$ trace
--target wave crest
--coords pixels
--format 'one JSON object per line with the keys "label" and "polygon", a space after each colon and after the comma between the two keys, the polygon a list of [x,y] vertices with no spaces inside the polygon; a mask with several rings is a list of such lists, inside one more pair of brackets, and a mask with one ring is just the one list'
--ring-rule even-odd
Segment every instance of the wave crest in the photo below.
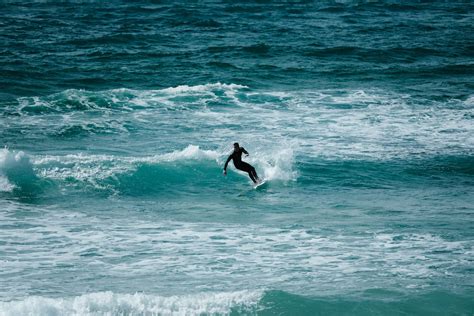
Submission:
{"label": "wave crest", "polygon": [[8,150],[9,149],[5,148],[0,151],[0,192],[8,192],[19,193],[23,195],[29,195],[34,194],[38,188],[37,184],[38,178],[33,170],[33,166],[28,156],[24,152],[20,151],[17,152]]}

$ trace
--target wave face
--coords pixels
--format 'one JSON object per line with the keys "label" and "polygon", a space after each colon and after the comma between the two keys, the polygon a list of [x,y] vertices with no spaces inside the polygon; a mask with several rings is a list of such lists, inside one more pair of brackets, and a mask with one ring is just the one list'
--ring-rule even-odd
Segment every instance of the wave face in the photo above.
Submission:
{"label": "wave face", "polygon": [[[178,3],[137,0],[70,3],[54,1],[0,1],[0,257],[0,315],[463,315],[472,313],[474,157],[473,2],[370,1],[256,2],[243,1]],[[248,175],[229,165],[226,177],[222,169],[235,141],[251,154],[244,158],[267,183],[255,189]]]}

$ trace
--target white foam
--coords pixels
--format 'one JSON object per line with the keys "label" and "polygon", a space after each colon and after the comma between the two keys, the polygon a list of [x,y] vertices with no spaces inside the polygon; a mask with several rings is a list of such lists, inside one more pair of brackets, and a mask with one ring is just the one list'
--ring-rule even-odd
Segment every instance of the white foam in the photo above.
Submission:
{"label": "white foam", "polygon": [[210,150],[204,150],[199,148],[201,147],[194,145],[188,145],[185,149],[157,156],[149,161],[154,161],[158,162],[163,161],[170,161],[187,160],[191,159],[195,160],[206,159],[216,160],[219,155],[216,151]]}
{"label": "white foam", "polygon": [[464,102],[465,105],[470,107],[474,106],[474,95],[470,95]]}
{"label": "white foam", "polygon": [[296,181],[297,177],[297,173],[294,169],[294,150],[290,147],[285,147],[281,148],[275,148],[273,152],[261,153],[256,153],[256,158],[251,159],[256,162],[256,167],[261,170],[263,170],[263,177],[267,180]]}
{"label": "white foam", "polygon": [[362,90],[355,90],[357,91],[352,91],[347,94],[348,95],[338,96],[329,96],[333,103],[338,104],[365,104],[376,103],[380,102],[381,98],[381,96],[376,94],[370,94]]}
{"label": "white foam", "polygon": [[87,294],[71,298],[59,298],[55,299],[35,296],[27,298],[21,301],[0,302],[0,316],[33,315],[131,315],[229,315],[233,309],[250,312],[255,308],[263,295],[263,291],[239,291],[237,292],[206,293],[178,296],[161,296],[141,293],[129,294],[121,294],[110,292],[103,292]]}
{"label": "white foam", "polygon": [[221,90],[228,91],[249,88],[246,86],[235,84],[223,84],[218,82],[216,83],[201,85],[192,86],[184,85],[179,86],[160,90],[159,91],[171,94],[176,94],[191,93],[200,92],[198,93],[205,92],[215,90]]}
{"label": "white foam", "polygon": [[0,192],[10,192],[16,187],[10,183],[9,182],[7,178],[8,177],[6,177],[0,173]]}
{"label": "white foam", "polygon": [[9,183],[8,179],[4,173],[4,168],[5,170],[7,160],[10,153],[5,147],[4,149],[0,149],[0,192],[11,192],[15,186],[10,183]]}
{"label": "white foam", "polygon": [[[396,157],[404,157],[427,153],[453,153],[453,151],[461,153],[472,152],[474,130],[474,126],[468,118],[472,116],[472,109],[461,104],[469,103],[469,99],[463,102],[454,100],[450,100],[461,107],[454,110],[440,102],[415,99],[408,95],[402,95],[384,91],[366,91],[358,90],[341,93],[336,91],[308,92],[295,93],[291,99],[287,101],[295,112],[291,120],[297,121],[298,131],[307,130],[307,137],[301,139],[301,145],[308,149],[308,154],[322,157],[340,159],[372,159],[392,159]],[[345,103],[350,107],[337,107]]]}
{"label": "white foam", "polygon": [[31,164],[28,156],[22,151],[11,151],[6,148],[2,148],[4,149],[0,149],[0,192],[11,192],[16,186],[15,184],[11,183],[11,179],[8,178],[12,171],[15,175],[19,175],[22,173],[32,173],[32,164]]}
{"label": "white foam", "polygon": [[[227,84],[218,82],[192,86],[186,85],[154,90],[147,90],[117,89],[101,92],[106,96],[110,97],[113,102],[124,106],[128,104],[149,109],[185,109],[192,108],[197,105],[201,108],[205,108],[207,103],[211,101],[218,101],[220,97],[216,93],[221,93],[232,102],[236,103],[239,100],[234,96],[237,91],[249,88],[246,86],[235,84]],[[177,97],[190,97],[194,97],[183,102],[174,100]]]}

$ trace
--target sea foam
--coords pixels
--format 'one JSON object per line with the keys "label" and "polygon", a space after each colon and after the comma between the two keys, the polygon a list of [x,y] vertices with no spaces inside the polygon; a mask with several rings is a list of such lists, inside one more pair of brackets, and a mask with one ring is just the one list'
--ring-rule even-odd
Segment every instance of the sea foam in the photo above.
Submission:
{"label": "sea foam", "polygon": [[18,301],[0,302],[0,316],[32,315],[131,315],[228,315],[234,310],[252,314],[263,295],[263,291],[236,291],[238,292],[207,293],[179,296],[161,296],[141,293],[129,294],[121,294],[110,292],[103,292],[86,294],[70,298],[50,298],[34,296]]}
{"label": "sea foam", "polygon": [[33,166],[28,156],[22,151],[11,151],[6,148],[0,150],[0,192],[11,192],[16,189],[27,189],[36,178],[36,176],[33,170]]}

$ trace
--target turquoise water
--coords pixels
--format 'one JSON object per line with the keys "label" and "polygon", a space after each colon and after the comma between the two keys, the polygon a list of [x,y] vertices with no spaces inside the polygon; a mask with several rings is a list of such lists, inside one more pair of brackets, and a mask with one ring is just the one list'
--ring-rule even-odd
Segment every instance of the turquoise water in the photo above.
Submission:
{"label": "turquoise water", "polygon": [[[294,2],[192,2],[185,4],[149,1],[125,2],[9,2],[0,3],[0,110],[0,132],[3,148],[0,152],[0,315],[471,315],[474,311],[474,206],[474,68],[473,5],[469,2]],[[248,177],[231,166],[225,178],[221,169],[236,140],[251,153],[246,159],[269,184],[254,190]]]}

